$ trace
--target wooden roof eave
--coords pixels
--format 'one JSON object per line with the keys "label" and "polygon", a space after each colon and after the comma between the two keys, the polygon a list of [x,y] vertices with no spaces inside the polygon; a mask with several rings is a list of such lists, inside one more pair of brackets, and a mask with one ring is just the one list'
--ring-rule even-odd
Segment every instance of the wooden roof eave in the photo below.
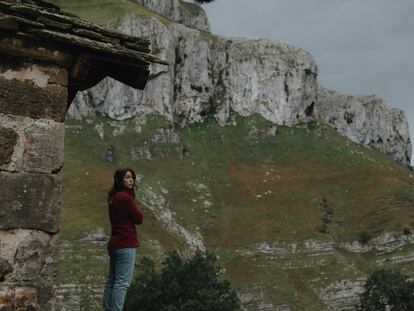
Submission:
{"label": "wooden roof eave", "polygon": [[[56,6],[41,0],[0,0],[0,33],[2,46],[7,48],[0,53],[7,54],[15,47],[7,46],[7,37],[11,35],[19,37],[25,40],[35,41],[40,45],[56,46],[73,57],[72,61],[65,61],[65,66],[70,70],[69,81],[69,104],[78,90],[83,90],[92,87],[108,76],[137,89],[144,89],[149,76],[149,67],[150,63],[168,65],[166,61],[150,54],[149,40],[145,38],[138,38],[83,21],[78,16],[62,11]],[[34,49],[29,48],[28,54],[43,58],[51,58],[55,61],[61,61],[49,55],[39,55]],[[23,52],[18,55],[26,54]]]}
{"label": "wooden roof eave", "polygon": [[147,83],[150,72],[148,62],[146,65],[142,64],[129,64],[119,61],[109,61],[107,56],[101,56],[94,54],[89,54],[87,52],[78,54],[74,57],[69,76],[68,90],[69,88],[68,107],[78,91],[82,91],[93,87],[106,77],[110,77],[133,88],[140,89],[144,89]]}

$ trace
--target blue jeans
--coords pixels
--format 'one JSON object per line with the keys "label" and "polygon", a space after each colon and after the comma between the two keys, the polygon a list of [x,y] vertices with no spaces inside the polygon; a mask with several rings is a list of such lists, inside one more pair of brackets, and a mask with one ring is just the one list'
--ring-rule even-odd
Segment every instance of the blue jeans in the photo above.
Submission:
{"label": "blue jeans", "polygon": [[104,292],[103,299],[103,311],[122,311],[123,309],[125,299],[127,290],[131,283],[133,275],[136,249],[134,248],[123,248],[121,249],[109,249],[108,253],[110,257],[109,273]]}

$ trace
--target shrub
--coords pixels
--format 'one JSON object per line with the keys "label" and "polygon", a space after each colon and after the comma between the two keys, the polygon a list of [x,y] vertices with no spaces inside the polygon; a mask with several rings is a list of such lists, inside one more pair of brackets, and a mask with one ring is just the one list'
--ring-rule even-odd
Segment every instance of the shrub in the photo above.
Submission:
{"label": "shrub", "polygon": [[195,0],[195,2],[200,4],[209,3],[213,2],[215,0]]}
{"label": "shrub", "polygon": [[313,130],[318,128],[318,122],[311,120],[313,121],[309,121],[307,124],[307,128],[310,130]]}
{"label": "shrub", "polygon": [[367,245],[370,239],[371,239],[370,235],[366,232],[362,232],[360,235],[358,240],[361,244],[366,245]]}
{"label": "shrub", "polygon": [[231,311],[239,309],[239,300],[235,291],[232,290],[228,281],[219,279],[220,268],[216,264],[217,257],[211,252],[202,253],[198,251],[190,258],[182,258],[177,251],[172,251],[167,253],[162,263],[161,271],[157,271],[154,263],[150,258],[144,257],[138,266],[139,271],[136,278],[128,290],[125,304],[126,310],[131,311],[220,311]]}
{"label": "shrub", "polygon": [[392,270],[388,271],[384,270],[378,270],[371,275],[364,286],[365,290],[360,296],[360,304],[357,310],[366,311],[378,311],[393,310],[395,311],[414,310],[414,281],[409,281],[408,277],[397,271]]}

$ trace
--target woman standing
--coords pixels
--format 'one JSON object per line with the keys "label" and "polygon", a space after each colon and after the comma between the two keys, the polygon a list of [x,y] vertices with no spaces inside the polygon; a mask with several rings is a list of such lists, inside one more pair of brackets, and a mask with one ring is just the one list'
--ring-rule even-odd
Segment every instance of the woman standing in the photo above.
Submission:
{"label": "woman standing", "polygon": [[135,186],[136,174],[131,168],[121,168],[116,171],[114,175],[114,183],[108,194],[108,209],[111,226],[111,236],[108,242],[107,248],[110,259],[109,273],[104,292],[103,299],[103,311],[122,311],[126,295],[127,290],[131,283],[134,269],[136,248],[140,246],[135,225],[142,224],[143,220],[143,214],[137,206],[134,200],[135,196]]}

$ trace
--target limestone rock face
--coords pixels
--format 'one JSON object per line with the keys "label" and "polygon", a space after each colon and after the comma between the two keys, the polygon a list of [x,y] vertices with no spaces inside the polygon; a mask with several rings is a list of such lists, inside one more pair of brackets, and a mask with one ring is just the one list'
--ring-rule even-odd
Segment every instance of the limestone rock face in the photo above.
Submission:
{"label": "limestone rock face", "polygon": [[182,1],[180,1],[181,19],[180,21],[183,25],[203,31],[210,32],[210,24],[206,13],[199,5]]}
{"label": "limestone rock face", "polygon": [[68,115],[77,119],[87,116],[92,116],[97,112],[104,114],[115,120],[121,121],[137,115],[143,115],[151,113],[163,115],[172,121],[172,112],[174,77],[175,39],[170,29],[164,24],[155,18],[147,17],[141,17],[137,18],[135,15],[128,15],[119,22],[119,29],[140,37],[144,36],[150,38],[152,50],[157,51],[160,56],[169,61],[171,67],[165,66],[151,65],[151,74],[147,85],[144,91],[135,90],[117,81],[110,79],[105,79],[95,87],[87,91],[78,94],[68,110]]}
{"label": "limestone rock face", "polygon": [[136,0],[137,3],[157,13],[162,16],[168,17],[174,21],[178,21],[180,16],[179,5],[180,7],[180,1],[178,0]]}
{"label": "limestone rock face", "polygon": [[205,11],[198,5],[191,3],[179,0],[136,0],[136,2],[145,7],[151,10],[176,22],[184,24],[188,27],[193,28],[204,31],[210,31],[210,27],[208,19]]}
{"label": "limestone rock face", "polygon": [[303,50],[283,43],[275,43],[265,39],[249,40],[236,38],[232,39],[219,39],[214,47],[212,58],[216,61],[213,65],[214,88],[213,101],[216,105],[215,109],[217,120],[224,125],[233,111],[240,115],[245,116],[257,113],[276,124],[292,125],[300,121],[306,121],[311,115],[306,113],[308,107],[314,105],[316,101],[317,78],[317,66],[312,56]]}
{"label": "limestone rock face", "polygon": [[[144,91],[135,90],[113,80],[106,79],[92,89],[77,95],[68,112],[69,116],[79,119],[94,115],[96,111],[120,121],[134,117],[155,114],[161,115],[171,122],[184,127],[213,116],[222,126],[233,123],[235,115],[247,116],[257,113],[277,125],[291,125],[312,120],[321,120],[335,127],[338,132],[357,143],[373,147],[389,155],[395,160],[405,165],[409,165],[411,156],[411,146],[406,116],[401,110],[389,108],[381,98],[374,96],[361,96],[351,97],[318,87],[318,70],[314,58],[304,50],[284,43],[261,39],[228,38],[216,36],[188,27],[181,23],[167,22],[155,17],[129,14],[123,17],[116,26],[120,30],[131,35],[148,37],[151,42],[152,51],[169,62],[169,66],[151,65],[151,75]],[[174,20],[179,20],[184,8],[194,4],[185,3],[177,1],[137,0],[141,4]]]}
{"label": "limestone rock face", "polygon": [[133,15],[126,15],[119,24],[119,29],[130,34],[150,37],[153,50],[158,51],[160,56],[168,60],[171,66],[153,65],[149,81],[144,91],[134,90],[110,79],[106,79],[92,89],[78,95],[68,112],[74,119],[92,115],[97,111],[117,120],[124,120],[140,114],[154,113],[163,115],[169,120],[185,126],[195,122],[201,122],[211,114],[223,125],[230,122],[235,113],[245,116],[257,113],[277,124],[292,125],[299,121],[308,120],[312,115],[306,112],[316,103],[317,91],[317,66],[312,56],[303,50],[281,43],[275,43],[268,40],[249,40],[238,38],[224,38],[211,36],[179,24],[173,23],[167,26],[151,16],[137,18]]}
{"label": "limestone rock face", "polygon": [[406,165],[410,164],[412,146],[411,145],[407,117],[403,111],[389,107],[387,103],[381,98],[374,95],[368,96],[358,96],[346,95],[321,87],[319,89],[319,101],[315,111],[315,115],[326,123],[332,126],[340,133],[357,143],[373,147],[378,150],[389,155],[396,161]]}

